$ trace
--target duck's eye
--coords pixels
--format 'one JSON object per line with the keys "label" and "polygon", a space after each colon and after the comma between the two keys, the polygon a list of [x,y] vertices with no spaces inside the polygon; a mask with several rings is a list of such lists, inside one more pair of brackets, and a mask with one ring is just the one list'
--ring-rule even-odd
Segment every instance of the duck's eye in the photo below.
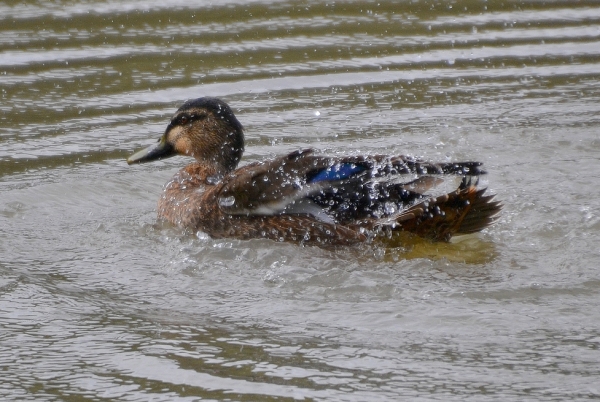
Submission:
{"label": "duck's eye", "polygon": [[184,115],[179,118],[179,123],[182,125],[184,125],[188,123],[189,119],[188,117]]}

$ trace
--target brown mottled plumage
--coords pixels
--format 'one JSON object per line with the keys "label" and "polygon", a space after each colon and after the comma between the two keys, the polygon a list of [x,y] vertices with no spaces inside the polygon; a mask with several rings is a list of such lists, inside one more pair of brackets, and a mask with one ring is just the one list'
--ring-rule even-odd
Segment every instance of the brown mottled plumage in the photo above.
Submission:
{"label": "brown mottled plumage", "polygon": [[[448,241],[452,236],[477,232],[493,223],[502,205],[484,194],[485,189],[476,189],[477,177],[483,173],[478,162],[430,163],[402,156],[334,156],[320,155],[309,149],[295,152],[268,161],[253,163],[237,169],[244,147],[243,129],[227,104],[217,98],[199,98],[185,103],[175,114],[158,144],[134,154],[128,160],[129,164],[146,162],[176,155],[193,156],[197,161],[180,170],[167,185],[158,203],[158,217],[181,227],[202,231],[216,238],[231,237],[243,239],[259,238],[319,245],[349,245],[370,241],[402,231],[409,232],[433,241]],[[437,197],[426,195],[429,190],[439,185],[447,176],[462,177],[462,182],[456,191]]]}

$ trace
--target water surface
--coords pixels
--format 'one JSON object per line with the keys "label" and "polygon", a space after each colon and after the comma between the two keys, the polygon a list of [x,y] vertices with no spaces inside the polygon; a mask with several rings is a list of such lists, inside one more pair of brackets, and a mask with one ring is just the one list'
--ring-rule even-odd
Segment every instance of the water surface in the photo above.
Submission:
{"label": "water surface", "polygon": [[[10,400],[316,400],[339,401],[391,400],[578,400],[599,398],[600,352],[600,178],[600,8],[595,2],[365,1],[230,1],[212,3],[109,1],[7,2],[0,4],[0,364],[0,397]],[[200,233],[190,234],[156,222],[155,205],[163,185],[186,161],[183,157],[131,168],[124,161],[133,151],[154,142],[163,133],[170,116],[185,99],[213,95],[227,100],[246,129],[246,163],[311,145],[329,152],[400,153],[441,161],[473,159],[486,163],[488,188],[506,205],[498,223],[482,233],[445,244],[410,243],[399,249],[323,249],[264,241],[213,240]]]}

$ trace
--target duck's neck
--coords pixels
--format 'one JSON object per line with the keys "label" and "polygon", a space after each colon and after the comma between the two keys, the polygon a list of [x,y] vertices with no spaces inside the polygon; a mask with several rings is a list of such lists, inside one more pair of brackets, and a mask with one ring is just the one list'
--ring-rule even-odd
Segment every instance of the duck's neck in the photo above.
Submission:
{"label": "duck's neck", "polygon": [[207,186],[214,185],[221,181],[227,172],[223,169],[213,165],[202,164],[198,162],[194,162],[181,169],[167,184],[165,191],[171,191],[186,192],[186,190],[194,191],[203,186]]}
{"label": "duck's neck", "polygon": [[204,197],[208,195],[208,190],[220,183],[226,173],[222,173],[223,169],[202,163],[194,162],[179,171],[175,175],[166,185],[164,191],[159,199],[157,211],[159,219],[165,220],[182,227],[194,227],[198,226],[198,220],[201,215],[199,207],[205,204]]}

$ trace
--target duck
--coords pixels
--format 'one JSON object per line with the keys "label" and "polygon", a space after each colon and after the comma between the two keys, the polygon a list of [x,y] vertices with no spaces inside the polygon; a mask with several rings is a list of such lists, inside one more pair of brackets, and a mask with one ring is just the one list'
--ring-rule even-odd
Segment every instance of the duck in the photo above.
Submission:
{"label": "duck", "polygon": [[[195,158],[193,162],[182,168],[165,186],[157,205],[158,219],[179,227],[206,234],[214,239],[233,238],[244,240],[260,238],[306,245],[329,246],[350,246],[366,243],[374,243],[404,233],[433,242],[448,242],[454,236],[479,232],[496,221],[502,205],[478,185],[480,176],[486,173],[479,162],[431,162],[410,156],[378,154],[366,155],[329,155],[311,148],[295,150],[279,157],[248,163],[238,168],[244,151],[244,129],[227,103],[218,98],[202,97],[186,101],[172,116],[164,133],[156,144],[134,153],[126,160],[129,165],[151,162],[179,155]],[[452,191],[436,195],[434,190],[450,178],[460,183]]]}

